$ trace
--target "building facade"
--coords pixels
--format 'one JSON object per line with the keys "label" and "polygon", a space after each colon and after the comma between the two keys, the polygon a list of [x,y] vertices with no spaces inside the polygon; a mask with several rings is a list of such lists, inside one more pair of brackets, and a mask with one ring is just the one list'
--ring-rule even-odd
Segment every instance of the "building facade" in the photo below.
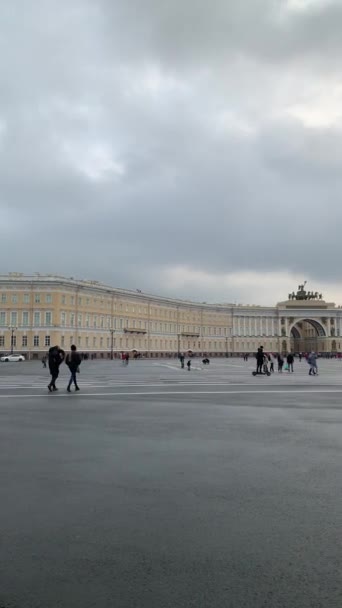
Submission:
{"label": "building facade", "polygon": [[342,351],[342,309],[324,301],[318,294],[306,294],[303,286],[287,300],[272,307],[198,303],[161,297],[143,293],[139,290],[133,291],[114,288],[95,281],[69,279],[59,276],[41,275],[27,276],[17,273],[0,276],[0,352],[21,352],[29,358],[39,358],[46,353],[50,345],[58,344],[67,351],[74,342],[80,351],[100,357],[118,356],[123,351],[136,351],[148,357],[173,356],[180,352],[191,351],[197,355],[228,356],[245,352],[255,352],[261,343],[266,351],[275,352],[299,351],[338,352]]}

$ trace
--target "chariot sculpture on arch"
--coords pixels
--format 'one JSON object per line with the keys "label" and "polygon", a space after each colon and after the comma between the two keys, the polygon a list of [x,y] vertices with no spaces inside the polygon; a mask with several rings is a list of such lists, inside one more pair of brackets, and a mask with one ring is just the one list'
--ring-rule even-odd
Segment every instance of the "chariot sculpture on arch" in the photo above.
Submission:
{"label": "chariot sculpture on arch", "polygon": [[297,293],[293,292],[289,294],[289,300],[305,301],[310,300],[322,300],[322,294],[320,294],[316,291],[317,292],[310,291],[306,292],[305,288],[307,281],[304,282],[304,283],[298,286],[298,288]]}

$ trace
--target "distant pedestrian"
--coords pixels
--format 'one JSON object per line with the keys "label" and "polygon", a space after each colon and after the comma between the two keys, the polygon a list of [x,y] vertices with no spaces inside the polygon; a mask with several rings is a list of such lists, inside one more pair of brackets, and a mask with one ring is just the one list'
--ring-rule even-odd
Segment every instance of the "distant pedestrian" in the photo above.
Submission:
{"label": "distant pedestrian", "polygon": [[125,358],[126,365],[130,364],[129,363],[129,355],[130,354],[126,353]]}
{"label": "distant pedestrian", "polygon": [[191,371],[191,360],[188,360],[187,365],[188,371]]}
{"label": "distant pedestrian", "polygon": [[79,367],[82,361],[81,357],[79,353],[77,353],[77,349],[75,345],[71,345],[71,353],[67,355],[65,362],[69,369],[71,373],[70,379],[67,387],[67,391],[71,393],[71,386],[73,382],[75,386],[75,391],[80,391],[77,381],[77,377],[76,375],[79,371]]}
{"label": "distant pedestrian", "polygon": [[299,356],[299,362],[303,361],[302,360],[302,354],[300,351]]}
{"label": "distant pedestrian", "polygon": [[294,368],[293,365],[294,361],[294,357],[292,353],[289,353],[287,356],[288,373],[289,372],[294,372]]}
{"label": "distant pedestrian", "polygon": [[263,350],[263,346],[260,346],[258,349],[256,356],[257,366],[256,373],[258,374],[262,374],[263,372],[263,367],[265,356]]}
{"label": "distant pedestrian", "polygon": [[42,358],[42,362],[43,368],[47,368],[47,358],[45,354]]}
{"label": "distant pedestrian", "polygon": [[268,357],[270,364],[270,373],[274,373],[274,358],[273,354],[269,354]]}
{"label": "distant pedestrian", "polygon": [[278,366],[278,373],[282,373],[283,370],[284,360],[281,354],[278,354],[277,358]]}
{"label": "distant pedestrian", "polygon": [[50,392],[58,390],[56,386],[56,381],[58,377],[59,373],[59,368],[65,357],[65,352],[57,345],[50,348],[49,351],[48,358],[49,368],[51,376],[51,380],[48,386]]}
{"label": "distant pedestrian", "polygon": [[184,365],[185,359],[184,354],[180,354],[179,358],[182,370],[183,368],[184,370]]}
{"label": "distant pedestrian", "polygon": [[316,356],[315,352],[311,352],[308,356],[307,361],[310,367],[309,371],[309,375],[318,375],[317,358],[317,354]]}

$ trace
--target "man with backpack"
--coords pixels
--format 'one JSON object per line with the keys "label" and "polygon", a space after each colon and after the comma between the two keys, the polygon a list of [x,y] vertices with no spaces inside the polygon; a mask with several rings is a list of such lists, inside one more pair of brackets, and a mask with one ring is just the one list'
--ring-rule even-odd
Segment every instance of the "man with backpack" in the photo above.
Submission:
{"label": "man with backpack", "polygon": [[51,376],[51,380],[48,386],[50,392],[58,390],[55,384],[59,374],[59,368],[65,357],[65,352],[57,345],[49,349],[48,357],[48,361],[49,369]]}

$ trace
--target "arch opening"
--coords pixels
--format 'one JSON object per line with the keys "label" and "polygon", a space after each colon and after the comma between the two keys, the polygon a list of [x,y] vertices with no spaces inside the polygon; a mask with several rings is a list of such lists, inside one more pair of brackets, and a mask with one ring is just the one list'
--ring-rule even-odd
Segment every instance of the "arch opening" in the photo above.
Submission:
{"label": "arch opening", "polygon": [[309,319],[305,318],[295,322],[291,329],[291,349],[297,353],[301,352],[303,353],[312,351],[319,352],[324,350],[324,340],[326,336],[326,332],[322,324],[318,321],[314,319]]}

